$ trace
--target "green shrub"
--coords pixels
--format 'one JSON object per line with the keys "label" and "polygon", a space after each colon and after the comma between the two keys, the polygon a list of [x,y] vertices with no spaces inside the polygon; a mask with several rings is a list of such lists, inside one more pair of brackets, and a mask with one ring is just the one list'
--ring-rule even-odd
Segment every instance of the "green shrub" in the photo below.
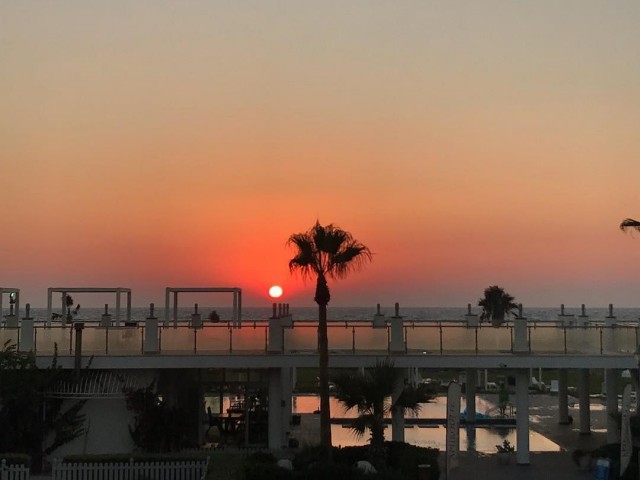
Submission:
{"label": "green shrub", "polygon": [[389,467],[398,469],[406,476],[410,478],[418,478],[418,465],[425,464],[430,465],[430,478],[435,479],[439,478],[440,473],[438,461],[439,453],[439,449],[420,447],[402,442],[384,442],[388,452],[388,457],[387,462]]}
{"label": "green shrub", "polygon": [[244,480],[292,480],[294,477],[293,472],[280,467],[274,463],[254,462],[246,462],[244,465]]}
{"label": "green shrub", "polygon": [[31,458],[28,454],[10,453],[0,453],[0,460],[5,460],[7,466],[18,465],[23,465],[29,467],[31,466]]}
{"label": "green shrub", "polygon": [[[364,480],[364,474],[349,465],[337,463],[330,465],[323,463],[317,463],[309,466],[306,471],[296,472],[295,479],[298,480]],[[370,476],[366,478],[372,480],[376,477]]]}
{"label": "green shrub", "polygon": [[64,463],[128,463],[131,459],[135,462],[158,462],[163,461],[167,462],[178,461],[176,462],[185,461],[201,460],[209,456],[208,452],[176,452],[162,454],[158,453],[104,454],[82,454],[68,455],[62,458]]}

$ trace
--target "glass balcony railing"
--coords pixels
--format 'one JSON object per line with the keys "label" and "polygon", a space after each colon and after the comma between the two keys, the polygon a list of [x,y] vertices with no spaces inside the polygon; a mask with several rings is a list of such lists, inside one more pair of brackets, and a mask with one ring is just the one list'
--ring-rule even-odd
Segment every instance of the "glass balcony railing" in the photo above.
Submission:
{"label": "glass balcony railing", "polygon": [[[489,326],[468,327],[463,323],[444,322],[440,323],[406,323],[397,331],[389,325],[376,328],[370,323],[360,322],[331,322],[328,326],[329,352],[334,353],[371,354],[381,355],[391,351],[392,344],[395,353],[442,355],[471,354],[501,354],[513,352],[515,329],[511,324],[497,328]],[[598,325],[565,327],[538,323],[527,326],[526,348],[529,352],[539,354],[594,355],[634,355],[639,341],[639,327],[627,325],[606,326]],[[158,328],[158,346],[161,354],[264,354],[270,351],[270,328],[267,322],[245,323],[239,328],[224,324],[205,325],[200,328],[193,328],[186,324]],[[87,355],[144,355],[145,326],[107,327],[86,324],[82,332],[82,354]],[[34,329],[33,345],[37,355],[53,355],[56,345],[60,356],[74,354],[76,333],[73,327],[37,325]],[[293,326],[274,331],[279,335],[276,351],[284,353],[317,352],[318,340],[317,323],[296,321]],[[0,331],[0,343],[18,344],[20,332],[18,328],[2,327]],[[393,341],[393,333],[403,336]]]}

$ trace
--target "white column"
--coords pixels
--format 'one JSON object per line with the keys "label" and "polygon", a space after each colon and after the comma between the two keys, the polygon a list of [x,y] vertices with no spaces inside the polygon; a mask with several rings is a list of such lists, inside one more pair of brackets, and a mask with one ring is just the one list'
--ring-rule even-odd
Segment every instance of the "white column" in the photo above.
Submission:
{"label": "white column", "polygon": [[24,318],[23,316],[20,326],[20,330],[19,351],[26,352],[33,350],[34,336],[34,320],[30,316],[30,306],[27,302],[26,307],[26,313]]}
{"label": "white column", "polygon": [[579,414],[580,420],[579,424],[580,430],[580,435],[590,435],[591,432],[590,427],[590,397],[589,399],[590,380],[589,369],[580,369],[579,374]]}
{"label": "white column", "polygon": [[178,293],[179,292],[175,291],[173,297],[173,320],[174,328],[177,328],[178,314]]}
{"label": "white column", "polygon": [[170,317],[170,292],[168,286],[165,291],[165,318],[164,325],[165,327],[169,325]]}
{"label": "white column", "polygon": [[239,326],[241,325],[242,311],[242,293],[240,289],[238,292],[238,300],[237,309],[238,307],[237,314],[237,325]]}
{"label": "white column", "polygon": [[117,289],[116,292],[116,326],[120,327],[121,313],[121,293],[119,289]]}
{"label": "white column", "polygon": [[150,313],[145,322],[144,337],[144,353],[159,353],[158,320],[154,313],[154,305],[152,302],[150,305]]}
{"label": "white column", "polygon": [[606,407],[607,443],[618,443],[620,440],[620,434],[616,420],[616,415],[618,412],[618,405],[617,386],[618,370],[612,369],[607,369],[606,372],[605,388],[606,392]]}
{"label": "white column", "polygon": [[[405,425],[404,418],[404,413],[403,409],[392,410],[392,440],[401,442],[405,441],[404,429]],[[399,374],[392,396],[392,403],[396,402],[400,396],[404,388],[404,374],[406,373],[406,369],[399,369],[397,370],[403,374]]]}
{"label": "white column", "polygon": [[476,400],[476,376],[477,376],[475,368],[468,368],[466,372],[466,384],[465,388],[466,406],[466,413],[467,411],[466,420],[467,424],[475,424],[476,420],[476,410],[475,406]]}
{"label": "white column", "polygon": [[[45,321],[47,326],[51,326],[52,318],[52,290],[53,289],[49,288],[47,294],[47,317]],[[0,303],[1,301],[1,295],[0,297]],[[0,304],[0,309],[1,307],[1,302]]]}
{"label": "white column", "polygon": [[517,446],[516,459],[517,465],[530,465],[529,431],[529,412],[528,391],[529,381],[527,369],[518,369],[516,373],[516,440]]}
{"label": "white column", "polygon": [[569,424],[568,403],[568,373],[566,369],[558,369],[558,403],[559,413],[558,424],[565,425]]}
{"label": "white column", "polygon": [[282,393],[281,368],[269,368],[269,397],[268,401],[269,405],[268,412],[268,448],[272,450],[279,450],[282,446],[282,439],[283,435],[282,426],[282,414],[283,410],[282,403]]}
{"label": "white column", "polygon": [[287,447],[288,437],[287,433],[290,433],[290,428],[292,412],[292,394],[293,390],[292,377],[292,371],[291,367],[283,367],[281,370],[282,399],[281,429],[282,427],[281,444]]}

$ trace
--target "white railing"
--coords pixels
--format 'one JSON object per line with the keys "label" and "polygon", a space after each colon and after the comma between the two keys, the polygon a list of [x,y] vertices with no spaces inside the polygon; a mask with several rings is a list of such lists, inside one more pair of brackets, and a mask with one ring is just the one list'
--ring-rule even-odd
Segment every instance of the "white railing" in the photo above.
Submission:
{"label": "white railing", "polygon": [[204,480],[207,474],[209,457],[199,460],[164,462],[136,462],[132,460],[126,463],[64,463],[58,459],[54,460],[52,467],[52,480],[81,480],[85,479],[100,480],[136,480],[140,478],[159,480]]}
{"label": "white railing", "polygon": [[29,467],[22,465],[6,465],[6,460],[0,460],[0,480],[29,480],[30,474]]}
{"label": "white railing", "polygon": [[[202,354],[227,354],[262,355],[270,353],[282,353],[317,352],[317,324],[310,322],[295,322],[289,327],[270,328],[268,322],[246,322],[239,328],[224,324],[204,325],[196,329],[186,324],[156,328],[154,335],[156,339],[154,351],[147,351],[145,343],[147,326],[127,327],[105,327],[86,325],[82,332],[82,355],[143,355],[148,352],[167,355]],[[378,355],[390,352],[396,354],[485,354],[514,352],[516,329],[512,323],[497,328],[487,325],[470,326],[462,322],[404,322],[394,335],[392,326],[386,325],[377,328],[369,322],[336,322],[328,325],[329,352]],[[528,322],[523,334],[524,341],[517,353],[607,355],[634,354],[640,342],[640,327],[636,324],[565,326],[547,322]],[[60,356],[74,355],[78,333],[71,327],[55,326],[36,326],[33,330],[33,349],[37,355],[53,355],[56,345]],[[0,328],[0,339],[14,343],[18,341],[17,329]]]}

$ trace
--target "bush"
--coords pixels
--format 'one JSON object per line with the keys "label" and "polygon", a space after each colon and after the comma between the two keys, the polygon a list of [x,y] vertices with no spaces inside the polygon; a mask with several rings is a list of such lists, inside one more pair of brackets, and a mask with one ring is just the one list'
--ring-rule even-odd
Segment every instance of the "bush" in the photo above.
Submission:
{"label": "bush", "polygon": [[418,478],[418,465],[425,464],[430,465],[430,478],[434,479],[438,479],[440,475],[439,464],[438,465],[439,450],[435,448],[428,448],[416,446],[402,442],[385,442],[385,446],[388,451],[388,465],[392,468],[398,469],[406,476],[410,478]]}
{"label": "bush", "polygon": [[5,460],[7,466],[18,465],[23,465],[29,467],[31,466],[31,458],[28,454],[10,453],[0,453],[0,460]]}
{"label": "bush", "polygon": [[[593,458],[606,458],[610,459],[611,471],[609,478],[620,478],[620,444],[606,444],[606,445],[596,448],[592,453]],[[638,465],[637,461],[640,448],[634,446],[632,453],[630,462],[624,474],[621,478],[624,480],[638,480]]]}
{"label": "bush", "polygon": [[369,446],[356,446],[333,449],[334,466],[330,467],[323,465],[320,460],[321,456],[321,448],[317,446],[303,448],[293,460],[295,470],[294,479],[304,479],[329,478],[333,480],[339,480],[343,478],[350,480],[357,480],[363,478],[367,480],[412,480],[418,477],[418,464],[430,464],[430,478],[435,479],[439,478],[440,472],[438,463],[439,449],[420,447],[401,442],[385,442],[385,449],[387,453],[386,468],[379,469],[376,475],[365,475],[352,467],[358,460],[370,460]]}
{"label": "bush", "polygon": [[80,463],[128,463],[131,459],[135,462],[174,462],[200,460],[205,459],[210,454],[204,452],[164,453],[166,454],[152,453],[133,453],[129,454],[125,453],[119,454],[77,454],[64,456],[62,460],[65,463],[75,464]]}

